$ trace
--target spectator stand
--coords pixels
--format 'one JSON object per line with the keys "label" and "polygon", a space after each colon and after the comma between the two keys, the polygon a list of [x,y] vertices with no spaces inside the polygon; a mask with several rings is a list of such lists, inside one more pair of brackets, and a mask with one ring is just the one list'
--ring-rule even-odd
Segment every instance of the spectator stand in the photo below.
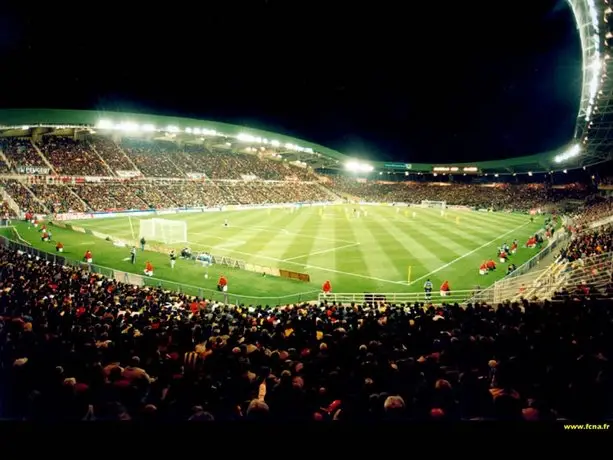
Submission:
{"label": "spectator stand", "polygon": [[587,293],[591,293],[608,290],[610,286],[613,260],[611,254],[611,248],[613,241],[611,234],[611,224],[613,220],[611,203],[607,201],[595,204],[586,208],[573,219],[566,219],[564,224],[569,230],[565,232],[566,237],[558,243],[570,241],[553,263],[536,278],[530,287],[525,293],[528,298],[549,298],[566,286],[570,286],[572,290]]}
{"label": "spectator stand", "polygon": [[12,199],[16,204],[20,211],[20,213],[29,211],[38,214],[47,214],[51,211],[45,207],[43,202],[28,188],[22,180],[12,179],[0,179],[0,186]]}
{"label": "spectator stand", "polygon": [[18,218],[22,218],[23,214],[22,210],[17,203],[6,191],[3,187],[0,187],[0,195],[8,207]]}
{"label": "spectator stand", "polygon": [[571,262],[563,261],[553,264],[535,280],[532,287],[525,292],[523,297],[530,299],[548,299],[553,297],[574,296],[588,296],[592,295],[609,297],[613,272],[613,252],[609,252]]}

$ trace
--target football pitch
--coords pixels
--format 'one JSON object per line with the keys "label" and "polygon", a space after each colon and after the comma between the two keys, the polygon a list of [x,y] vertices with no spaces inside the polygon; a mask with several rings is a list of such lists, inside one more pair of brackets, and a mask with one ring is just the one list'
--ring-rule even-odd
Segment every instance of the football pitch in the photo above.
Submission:
{"label": "football pitch", "polygon": [[[324,280],[330,280],[334,293],[366,293],[423,292],[423,283],[429,278],[437,288],[444,280],[448,280],[453,290],[468,290],[487,286],[506,275],[506,264],[500,264],[497,271],[484,276],[478,274],[479,265],[486,259],[495,259],[498,246],[518,239],[519,249],[510,261],[519,266],[533,256],[537,250],[522,247],[527,239],[543,226],[543,217],[536,217],[532,223],[526,214],[494,213],[447,209],[444,217],[435,209],[382,206],[361,206],[361,217],[355,217],[352,204],[321,207],[306,207],[295,209],[266,209],[166,215],[159,217],[186,221],[189,242],[169,246],[178,250],[188,245],[193,253],[207,251],[216,256],[227,256],[254,264],[310,274],[311,283],[269,276],[219,265],[206,268],[192,261],[178,260],[174,270],[170,268],[169,257],[164,254],[138,251],[136,265],[129,262],[129,248],[121,248],[94,236],[56,227],[52,229],[54,242],[44,244],[36,230],[23,223],[16,225],[21,237],[37,248],[54,253],[55,242],[60,241],[65,245],[64,257],[80,260],[87,249],[92,251],[95,264],[127,272],[142,274],[145,261],[150,260],[155,268],[155,278],[215,291],[218,277],[223,273],[228,279],[229,294],[254,298],[242,300],[246,303],[273,303],[275,299],[289,296],[281,303],[296,301],[296,294],[302,294],[301,300],[316,298]],[[68,223],[124,240],[132,240],[134,231],[138,238],[139,218],[118,217],[75,221]]]}

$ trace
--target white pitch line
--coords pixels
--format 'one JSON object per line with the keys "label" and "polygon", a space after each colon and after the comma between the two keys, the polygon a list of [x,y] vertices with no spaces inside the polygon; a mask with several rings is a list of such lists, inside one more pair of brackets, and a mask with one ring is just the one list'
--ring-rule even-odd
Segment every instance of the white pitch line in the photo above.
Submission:
{"label": "white pitch line", "polygon": [[[312,269],[334,273],[355,277],[383,282],[391,284],[400,285],[406,285],[406,282],[402,281],[395,281],[371,276],[356,274],[357,273],[346,272],[328,268],[309,265],[303,265],[303,267],[308,269]],[[292,261],[288,263],[293,263]]]}
{"label": "white pitch line", "polygon": [[403,284],[410,286],[417,282],[428,278],[432,275],[446,268],[482,249],[492,244],[510,234],[517,231],[528,224],[530,222],[527,222],[515,228],[478,247],[457,258],[446,264],[445,264],[421,277],[414,280],[410,283],[403,282]]}
{"label": "white pitch line", "polygon": [[[406,282],[402,281],[396,281],[348,272],[322,267],[303,264],[291,261],[286,261],[277,258],[261,255],[249,253],[228,248],[221,248],[228,252],[239,254],[252,257],[256,259],[263,259],[302,267],[308,269],[312,269],[327,272],[345,275],[359,278],[366,279],[398,285],[406,285]],[[210,248],[210,246],[199,243],[191,242],[187,243],[193,246],[200,246]]]}
{"label": "white pitch line", "polygon": [[313,255],[317,255],[340,250],[347,248],[358,246],[361,244],[359,243],[355,243],[351,244],[348,244],[343,246],[326,249],[312,252],[310,253],[305,254],[284,259],[282,261],[286,262],[302,258],[309,257]]}
{"label": "white pitch line", "polygon": [[[283,260],[276,258],[263,255],[255,254],[250,253],[234,249],[228,247],[208,245],[203,243],[191,242],[186,242],[192,246],[202,247],[211,249],[218,248],[224,250],[228,252],[239,254],[251,257],[258,259],[263,259],[278,262],[283,262]],[[303,265],[295,263],[289,262],[287,263],[298,265]]]}

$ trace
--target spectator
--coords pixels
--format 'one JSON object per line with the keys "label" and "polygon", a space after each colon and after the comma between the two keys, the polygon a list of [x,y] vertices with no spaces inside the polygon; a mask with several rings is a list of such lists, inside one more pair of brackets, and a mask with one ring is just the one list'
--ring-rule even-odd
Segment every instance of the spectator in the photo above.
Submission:
{"label": "spectator", "polygon": [[[595,301],[566,299],[559,306],[548,302],[500,305],[495,308],[483,304],[430,307],[378,303],[374,309],[362,305],[304,304],[271,309],[263,307],[250,314],[244,306],[231,307],[149,287],[129,286],[76,268],[53,265],[0,247],[0,357],[10,364],[2,376],[3,416],[49,420],[239,420],[429,420],[470,419],[533,420],[537,418],[602,419],[613,410],[613,401],[608,395],[609,356],[613,351],[606,337],[612,333],[613,310]],[[183,356],[197,352],[199,365],[187,372]],[[188,305],[199,304],[196,314]]]}

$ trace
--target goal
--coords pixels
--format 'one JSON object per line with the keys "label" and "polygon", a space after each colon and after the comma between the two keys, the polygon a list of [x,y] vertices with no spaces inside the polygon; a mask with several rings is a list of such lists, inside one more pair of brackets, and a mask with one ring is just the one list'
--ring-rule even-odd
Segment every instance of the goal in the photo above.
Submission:
{"label": "goal", "polygon": [[426,208],[432,208],[439,209],[443,210],[446,209],[446,202],[444,201],[437,201],[423,200],[421,203],[421,207]]}
{"label": "goal", "polygon": [[172,244],[187,241],[187,225],[185,221],[154,218],[150,219],[140,220],[139,238],[144,238],[148,241],[154,241],[161,242],[165,244]]}

